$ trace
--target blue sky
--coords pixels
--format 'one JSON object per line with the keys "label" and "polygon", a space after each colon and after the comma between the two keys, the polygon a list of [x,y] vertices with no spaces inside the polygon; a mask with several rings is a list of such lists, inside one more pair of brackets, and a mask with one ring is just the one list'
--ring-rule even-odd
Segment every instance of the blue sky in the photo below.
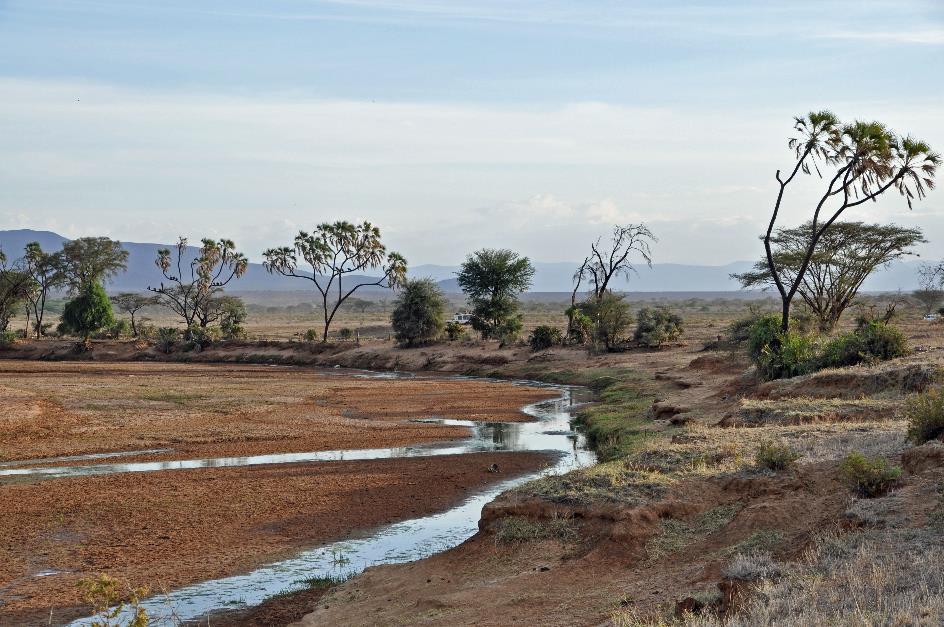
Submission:
{"label": "blue sky", "polygon": [[[791,116],[827,106],[844,118],[877,118],[944,149],[944,3],[923,1],[717,2],[350,0],[212,1],[0,0],[0,228],[50,228],[71,236],[98,233],[135,241],[171,241],[177,234],[231,236],[250,254],[289,241],[295,231],[329,219],[370,219],[381,226],[390,244],[416,263],[455,263],[477,246],[510,246],[542,261],[581,259],[587,243],[617,221],[646,221],[661,237],[655,260],[719,264],[758,255],[756,236],[769,211],[775,168],[787,166]],[[935,256],[944,237],[944,203],[939,192],[911,213],[894,197],[851,217],[922,225],[932,241],[923,254]],[[787,221],[802,221],[816,182],[808,180],[788,204]]]}

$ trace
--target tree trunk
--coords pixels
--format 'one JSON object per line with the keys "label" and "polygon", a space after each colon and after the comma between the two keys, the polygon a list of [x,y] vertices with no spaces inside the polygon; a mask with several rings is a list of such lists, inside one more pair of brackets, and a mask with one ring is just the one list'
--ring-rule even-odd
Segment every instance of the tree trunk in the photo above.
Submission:
{"label": "tree trunk", "polygon": [[782,298],[782,308],[781,331],[785,333],[789,331],[790,313],[790,309],[791,303],[790,299],[786,298]]}

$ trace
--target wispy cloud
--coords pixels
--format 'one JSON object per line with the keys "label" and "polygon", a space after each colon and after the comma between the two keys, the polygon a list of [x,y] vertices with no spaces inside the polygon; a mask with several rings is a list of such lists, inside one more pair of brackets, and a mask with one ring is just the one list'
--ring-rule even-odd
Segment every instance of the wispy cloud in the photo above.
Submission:
{"label": "wispy cloud", "polygon": [[944,29],[931,29],[925,30],[877,31],[861,31],[847,30],[835,31],[824,34],[823,38],[846,40],[857,40],[896,44],[944,45]]}

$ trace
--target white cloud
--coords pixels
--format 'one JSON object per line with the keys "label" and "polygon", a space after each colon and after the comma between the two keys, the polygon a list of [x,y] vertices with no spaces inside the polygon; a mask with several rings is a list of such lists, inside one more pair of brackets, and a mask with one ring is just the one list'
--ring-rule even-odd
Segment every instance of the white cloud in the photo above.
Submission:
{"label": "white cloud", "polygon": [[893,31],[865,31],[843,30],[826,33],[824,37],[829,39],[858,40],[883,43],[937,45],[944,45],[944,29],[911,30],[907,29]]}

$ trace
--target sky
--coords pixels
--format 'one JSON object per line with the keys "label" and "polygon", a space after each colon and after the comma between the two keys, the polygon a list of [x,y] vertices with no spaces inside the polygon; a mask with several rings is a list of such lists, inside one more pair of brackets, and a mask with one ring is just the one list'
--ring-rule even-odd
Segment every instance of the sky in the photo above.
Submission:
{"label": "sky", "polygon": [[[944,150],[944,7],[940,0],[649,1],[581,0],[162,0],[0,0],[0,228],[49,229],[70,237],[102,234],[126,241],[169,242],[179,237],[229,237],[255,261],[265,248],[290,243],[296,231],[334,220],[369,220],[380,227],[386,244],[415,264],[456,264],[478,247],[509,247],[540,261],[577,261],[615,223],[644,222],[657,234],[653,261],[718,265],[760,256],[759,240],[776,193],[775,171],[792,165],[787,143],[794,116],[828,107],[843,119],[877,119]],[[890,195],[848,217],[922,227],[929,241],[920,254],[937,259],[944,256],[944,189],[909,211],[902,198]],[[807,176],[787,198],[783,220],[789,227],[805,220],[821,180]]]}

